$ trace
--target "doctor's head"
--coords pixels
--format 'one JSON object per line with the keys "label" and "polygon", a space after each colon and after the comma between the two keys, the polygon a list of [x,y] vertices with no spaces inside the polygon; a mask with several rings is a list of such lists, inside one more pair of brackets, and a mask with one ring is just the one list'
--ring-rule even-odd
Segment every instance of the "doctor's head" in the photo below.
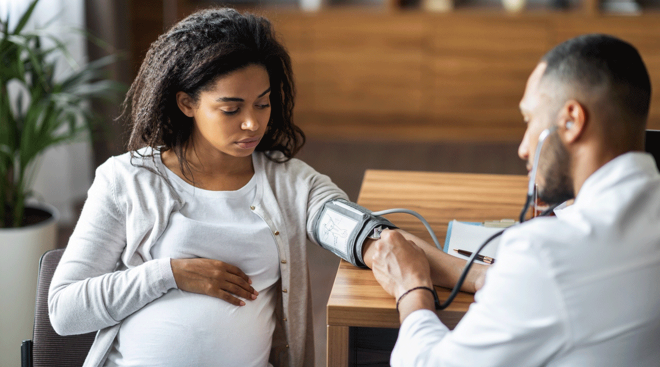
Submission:
{"label": "doctor's head", "polygon": [[588,163],[599,167],[624,152],[644,149],[644,134],[649,109],[651,86],[646,68],[638,52],[632,45],[611,36],[592,34],[573,38],[557,46],[545,55],[529,77],[520,107],[527,128],[519,149],[519,156],[527,162],[527,169],[531,170],[540,133],[544,130],[556,126],[556,130],[548,136],[542,147],[536,179],[540,198],[549,203],[560,203],[575,196],[575,181],[584,182],[580,174],[582,166]]}
{"label": "doctor's head", "polygon": [[292,157],[304,143],[304,135],[292,120],[295,91],[290,56],[278,40],[270,22],[265,18],[226,8],[212,8],[194,13],[177,23],[151,45],[124,102],[124,116],[129,122],[132,128],[128,149],[132,151],[147,146],[165,151],[172,150],[177,156],[182,167],[187,164],[186,150],[191,151],[189,143],[203,141],[230,155],[250,155],[250,150],[282,152],[284,158],[272,158],[276,160],[285,160]]}

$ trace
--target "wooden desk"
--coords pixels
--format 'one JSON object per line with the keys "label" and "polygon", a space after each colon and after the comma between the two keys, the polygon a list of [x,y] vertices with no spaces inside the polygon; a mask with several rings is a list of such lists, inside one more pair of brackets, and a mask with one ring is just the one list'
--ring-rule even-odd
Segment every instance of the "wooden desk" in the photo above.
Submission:
{"label": "wooden desk", "polygon": [[[498,220],[504,218],[517,218],[525,197],[527,180],[524,176],[392,171],[367,170],[365,174],[357,203],[371,210],[376,211],[392,208],[407,208],[416,211],[426,218],[440,241],[444,240],[449,222],[454,219],[465,221]],[[399,318],[395,308],[395,300],[382,289],[369,269],[359,269],[342,260],[327,304],[327,367],[349,366],[349,331],[351,327],[399,328]],[[453,328],[465,313],[473,299],[473,294],[460,293],[449,308],[437,312],[439,317],[448,327]],[[413,216],[402,214],[391,214],[387,218],[404,229],[431,243],[431,238],[421,222]],[[448,297],[450,289],[436,287],[441,302]]]}

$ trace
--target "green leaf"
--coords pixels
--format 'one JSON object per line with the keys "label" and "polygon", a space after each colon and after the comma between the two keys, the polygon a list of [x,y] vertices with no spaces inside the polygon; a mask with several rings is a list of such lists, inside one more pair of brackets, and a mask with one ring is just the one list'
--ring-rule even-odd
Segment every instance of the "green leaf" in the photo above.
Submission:
{"label": "green leaf", "polygon": [[12,33],[15,34],[19,34],[29,20],[39,0],[34,0],[29,6],[27,10],[25,12],[21,17],[16,27]]}
{"label": "green leaf", "polygon": [[103,68],[116,62],[117,57],[113,55],[109,55],[88,63],[87,65],[71,75],[62,82],[63,89],[70,88],[80,84],[88,82],[106,73]]}

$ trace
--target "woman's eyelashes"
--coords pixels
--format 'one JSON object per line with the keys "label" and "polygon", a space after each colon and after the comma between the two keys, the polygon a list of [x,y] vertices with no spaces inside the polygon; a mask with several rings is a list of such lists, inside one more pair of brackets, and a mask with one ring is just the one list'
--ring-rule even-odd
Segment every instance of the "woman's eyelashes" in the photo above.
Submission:
{"label": "woman's eyelashes", "polygon": [[[226,109],[221,109],[221,110],[225,115],[229,115],[229,116],[237,114],[240,110],[240,107],[236,107],[235,109],[225,110]],[[265,109],[270,107],[272,106],[268,103],[264,104],[257,104],[254,106],[258,109]]]}
{"label": "woman's eyelashes", "polygon": [[234,115],[238,113],[239,109],[238,107],[233,110],[220,110],[226,115]]}
{"label": "woman's eyelashes", "polygon": [[256,101],[255,102],[255,107],[258,109],[265,109],[270,107],[270,95],[266,95],[264,96],[263,96]]}

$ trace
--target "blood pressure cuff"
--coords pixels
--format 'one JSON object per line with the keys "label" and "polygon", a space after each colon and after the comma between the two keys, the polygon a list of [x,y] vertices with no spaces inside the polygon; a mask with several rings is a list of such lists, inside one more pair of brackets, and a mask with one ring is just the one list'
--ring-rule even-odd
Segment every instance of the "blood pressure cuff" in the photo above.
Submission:
{"label": "blood pressure cuff", "polygon": [[[398,228],[389,221],[382,217],[373,215],[371,211],[361,206],[343,199],[334,199],[325,203],[314,223],[313,232],[315,240],[324,248],[331,251],[343,259],[358,267],[366,267],[362,255],[363,244],[368,237],[379,238],[380,230]],[[375,231],[375,237],[371,236]]]}

